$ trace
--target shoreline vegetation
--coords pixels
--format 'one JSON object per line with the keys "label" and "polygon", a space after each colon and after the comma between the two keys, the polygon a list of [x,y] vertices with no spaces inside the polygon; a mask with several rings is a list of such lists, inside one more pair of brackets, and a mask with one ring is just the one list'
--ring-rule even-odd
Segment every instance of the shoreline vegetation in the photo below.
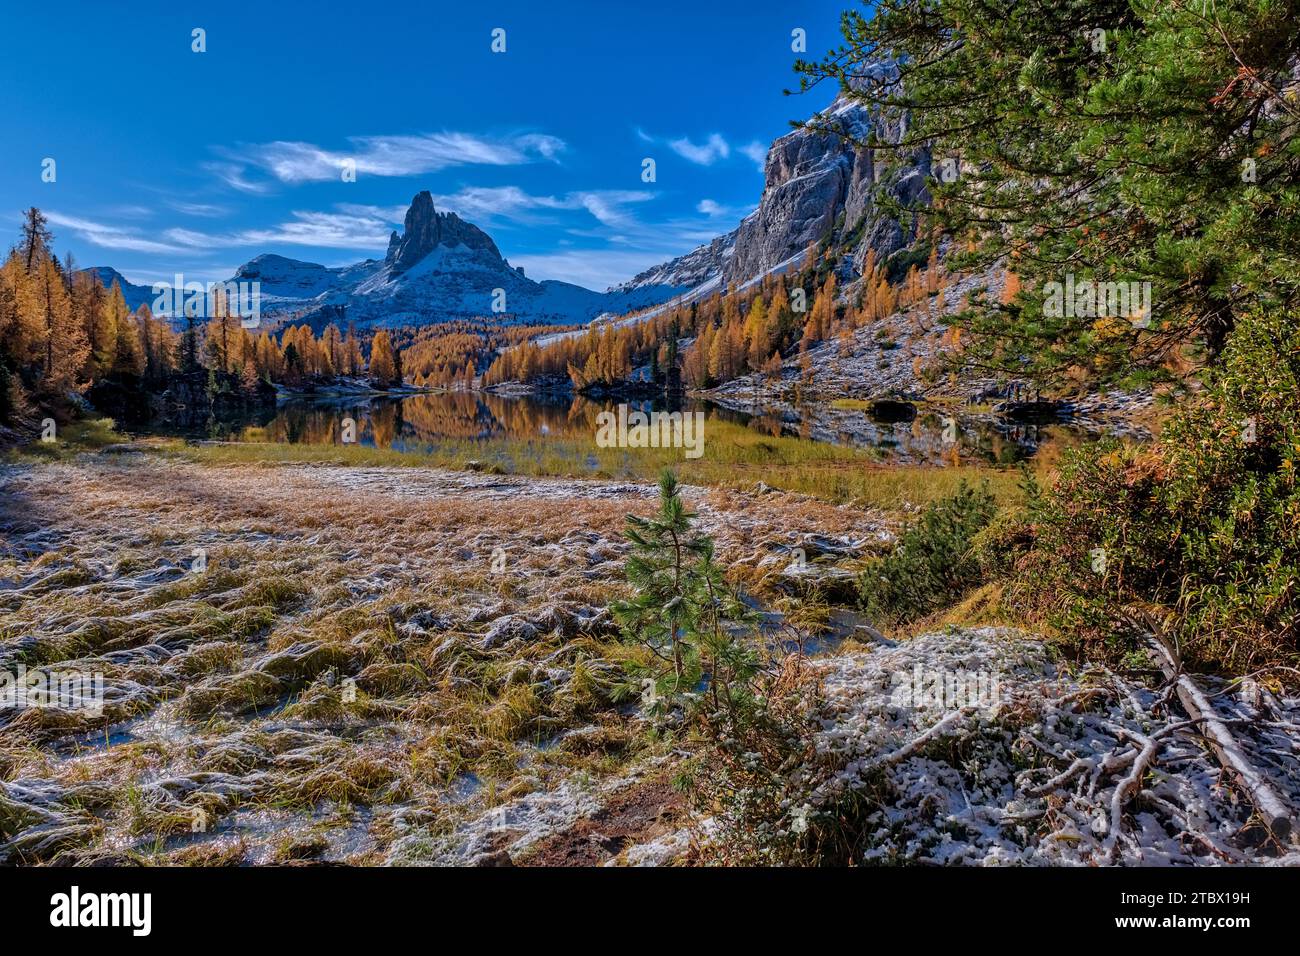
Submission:
{"label": "shoreline vegetation", "polygon": [[508,475],[653,481],[665,467],[670,467],[687,483],[749,492],[760,486],[812,496],[831,502],[904,511],[953,494],[962,481],[987,479],[1002,500],[1011,503],[1019,498],[1019,473],[1013,469],[996,470],[981,466],[901,466],[880,462],[874,454],[854,449],[807,449],[808,442],[756,434],[740,425],[717,435],[718,425],[709,425],[710,454],[698,462],[683,460],[679,449],[603,449],[577,439],[501,440],[486,442],[442,440],[434,451],[426,452],[358,446],[241,442],[187,443],[172,441],[163,446],[168,453],[193,460],[220,464],[317,462],[354,466],[428,467],[479,470]]}
{"label": "shoreline vegetation", "polygon": [[363,444],[313,444],[272,441],[215,441],[157,437],[134,439],[117,431],[111,419],[87,419],[64,428],[56,442],[31,444],[7,450],[8,460],[66,458],[112,445],[140,449],[196,462],[225,466],[309,463],[349,467],[442,468],[521,476],[652,481],[666,468],[672,468],[685,483],[745,492],[761,488],[807,495],[833,503],[905,513],[955,493],[962,482],[985,481],[1001,505],[1014,505],[1022,498],[1020,470],[982,466],[908,466],[882,462],[873,451],[805,441],[787,436],[770,436],[731,422],[711,422],[707,457],[697,461],[684,460],[679,449],[604,449],[578,439],[497,439],[489,441],[442,439],[435,450],[382,448]]}

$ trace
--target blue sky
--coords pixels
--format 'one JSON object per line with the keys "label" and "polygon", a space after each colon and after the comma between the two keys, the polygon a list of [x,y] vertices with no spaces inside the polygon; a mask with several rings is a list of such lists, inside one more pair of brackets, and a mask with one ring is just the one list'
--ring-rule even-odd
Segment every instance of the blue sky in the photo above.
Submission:
{"label": "blue sky", "polygon": [[[683,2],[359,3],[134,3],[129,15],[99,1],[9,5],[0,37],[0,141],[0,229],[13,236],[21,209],[36,204],[48,213],[60,253],[70,249],[81,266],[114,265],[134,282],[148,283],[180,272],[199,280],[227,278],[240,263],[266,251],[333,266],[380,255],[415,192],[429,189],[439,209],[453,209],[490,232],[507,258],[534,278],[557,278],[600,289],[732,229],[756,204],[762,188],[761,159],[770,141],[833,99],[833,88],[786,98],[781,90],[795,86],[791,30],[805,29],[810,58],[838,43],[838,13],[853,0]],[[193,28],[206,30],[206,53],[191,52]],[[356,182],[342,182],[340,160],[356,160]],[[642,159],[655,158],[657,182],[642,182]],[[506,53],[491,52],[494,28],[505,29]],[[42,161],[55,159],[56,181],[42,182]]]}

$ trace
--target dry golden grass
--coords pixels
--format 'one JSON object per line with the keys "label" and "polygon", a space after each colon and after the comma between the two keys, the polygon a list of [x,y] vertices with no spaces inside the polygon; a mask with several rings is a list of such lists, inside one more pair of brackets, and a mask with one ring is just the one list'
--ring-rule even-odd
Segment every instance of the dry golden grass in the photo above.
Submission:
{"label": "dry golden grass", "polygon": [[[0,780],[43,780],[58,789],[58,811],[84,826],[79,839],[43,858],[66,862],[139,859],[200,863],[271,859],[287,831],[336,832],[351,826],[338,808],[365,803],[374,812],[363,833],[348,840],[347,860],[379,860],[404,830],[397,818],[416,806],[427,831],[446,839],[462,816],[577,773],[610,774],[659,748],[613,705],[609,694],[636,650],[620,644],[602,610],[622,589],[624,515],[654,510],[654,487],[586,480],[541,480],[419,469],[201,463],[149,453],[7,466],[0,474],[0,520],[12,530],[1,574],[15,586],[0,593],[0,639],[13,643],[33,635],[26,661],[102,671],[117,697],[104,718],[42,710],[0,726]],[[741,568],[776,542],[792,543],[804,534],[863,536],[880,530],[886,515],[807,497],[712,488],[688,490],[688,501],[717,539],[720,559]],[[189,831],[197,808],[208,814],[210,829],[197,837]],[[575,726],[592,732],[539,748]],[[274,829],[250,822],[278,813]]]}

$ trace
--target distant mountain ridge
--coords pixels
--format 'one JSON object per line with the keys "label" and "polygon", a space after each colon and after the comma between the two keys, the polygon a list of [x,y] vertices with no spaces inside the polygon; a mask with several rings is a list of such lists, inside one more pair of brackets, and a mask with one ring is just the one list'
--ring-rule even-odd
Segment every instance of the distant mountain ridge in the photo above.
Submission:
{"label": "distant mountain ridge", "polygon": [[[261,254],[239,267],[228,282],[259,282],[261,315],[273,322],[289,319],[315,326],[344,320],[365,327],[420,325],[459,319],[490,318],[504,324],[559,324],[586,322],[606,313],[619,314],[664,302],[680,290],[665,283],[651,283],[599,292],[566,282],[528,279],[522,267],[511,266],[487,233],[451,212],[438,212],[428,191],[416,193],[405,216],[403,232],[392,232],[385,257],[335,268],[274,254]],[[150,287],[132,285],[110,266],[88,269],[108,285],[116,278],[131,308],[154,301]]]}
{"label": "distant mountain ridge", "polygon": [[734,230],[696,248],[686,254],[645,270],[629,280],[613,287],[611,291],[628,291],[650,287],[665,287],[679,293],[699,287],[717,278],[723,273],[729,258],[733,255],[738,230]]}
{"label": "distant mountain ridge", "polygon": [[110,288],[115,280],[118,284],[122,291],[125,302],[132,311],[138,309],[141,304],[147,304],[151,306],[155,298],[151,286],[144,286],[131,283],[114,268],[105,266],[81,269],[79,273],[95,275],[106,289]]}
{"label": "distant mountain ridge", "polygon": [[293,314],[294,320],[316,325],[331,321],[350,321],[362,326],[419,325],[458,319],[489,318],[504,324],[585,322],[605,313],[620,313],[665,301],[674,291],[658,285],[602,293],[555,280],[534,281],[526,276],[522,267],[512,267],[486,232],[451,212],[436,211],[431,194],[426,190],[415,195],[405,215],[403,232],[392,232],[385,258],[333,268],[272,255],[260,256],[241,266],[233,280],[261,282],[263,314],[273,317]]}

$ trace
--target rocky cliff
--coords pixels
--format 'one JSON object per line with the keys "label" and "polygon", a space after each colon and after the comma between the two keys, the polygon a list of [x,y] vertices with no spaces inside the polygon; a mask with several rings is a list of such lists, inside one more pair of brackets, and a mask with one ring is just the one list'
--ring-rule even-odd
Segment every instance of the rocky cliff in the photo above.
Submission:
{"label": "rocky cliff", "polygon": [[733,253],[723,268],[723,283],[742,283],[798,262],[809,247],[826,241],[851,256],[854,270],[861,271],[868,251],[874,249],[878,262],[914,241],[914,232],[879,209],[877,193],[882,189],[905,204],[927,199],[925,182],[930,172],[930,159],[924,150],[905,154],[903,163],[892,169],[862,145],[874,136],[887,143],[900,143],[906,132],[905,123],[883,117],[871,109],[842,95],[825,111],[812,118],[809,124],[774,141],[765,161],[765,185],[758,209],[738,227]]}
{"label": "rocky cliff", "polygon": [[395,231],[392,235],[385,262],[395,274],[404,272],[422,260],[440,246],[455,247],[460,246],[504,262],[493,240],[479,228],[461,219],[453,212],[439,213],[435,210],[431,194],[426,190],[415,195],[405,217],[403,234],[399,237]]}
{"label": "rocky cliff", "polygon": [[[928,202],[926,183],[930,173],[930,155],[923,149],[903,151],[893,165],[863,145],[874,138],[887,143],[900,143],[907,133],[906,121],[889,117],[843,94],[805,126],[773,141],[764,164],[765,185],[757,209],[733,231],[684,255],[643,272],[616,289],[666,285],[685,300],[708,295],[720,288],[749,283],[767,274],[798,266],[809,248],[826,242],[845,256],[845,281],[859,276],[869,252],[874,249],[878,263],[914,242],[916,232],[881,208],[880,191],[905,205]],[[891,71],[893,66],[882,63],[876,71]]]}

